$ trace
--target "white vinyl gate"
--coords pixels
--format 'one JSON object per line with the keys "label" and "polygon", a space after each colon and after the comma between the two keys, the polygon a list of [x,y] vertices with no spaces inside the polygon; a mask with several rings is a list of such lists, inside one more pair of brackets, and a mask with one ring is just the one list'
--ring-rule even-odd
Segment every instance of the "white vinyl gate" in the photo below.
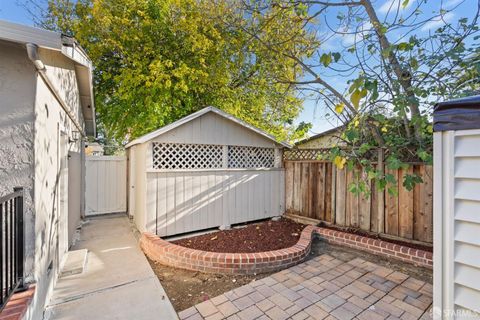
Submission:
{"label": "white vinyl gate", "polygon": [[126,158],[123,156],[86,156],[86,175],[85,214],[88,216],[111,213],[126,212]]}

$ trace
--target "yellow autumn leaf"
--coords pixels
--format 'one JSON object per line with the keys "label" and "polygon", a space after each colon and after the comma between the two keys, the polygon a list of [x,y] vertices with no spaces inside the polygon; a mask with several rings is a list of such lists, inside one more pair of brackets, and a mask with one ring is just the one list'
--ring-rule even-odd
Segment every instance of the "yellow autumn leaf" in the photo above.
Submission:
{"label": "yellow autumn leaf", "polygon": [[338,169],[343,169],[346,162],[346,158],[344,158],[340,156],[336,156],[334,160],[334,164],[336,165]]}
{"label": "yellow autumn leaf", "polygon": [[355,127],[358,127],[359,125],[359,120],[357,119],[355,119],[354,124]]}
{"label": "yellow autumn leaf", "polygon": [[339,114],[343,112],[345,105],[342,103],[340,103],[335,106],[335,111]]}
{"label": "yellow autumn leaf", "polygon": [[381,130],[382,132],[386,133],[388,131],[386,127],[382,127]]}
{"label": "yellow autumn leaf", "polygon": [[350,99],[355,108],[357,109],[359,108],[360,100],[367,95],[367,90],[365,89],[359,90],[357,89],[351,94]]}

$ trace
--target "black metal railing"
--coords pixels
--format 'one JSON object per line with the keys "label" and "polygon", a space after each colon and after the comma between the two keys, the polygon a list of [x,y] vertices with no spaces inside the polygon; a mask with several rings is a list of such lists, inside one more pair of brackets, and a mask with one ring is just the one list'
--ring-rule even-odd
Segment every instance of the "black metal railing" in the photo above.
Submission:
{"label": "black metal railing", "polygon": [[25,261],[24,248],[24,188],[14,188],[14,192],[10,194],[0,198],[0,286],[1,290],[0,305],[0,311],[2,310],[14,292],[24,288],[24,265]]}

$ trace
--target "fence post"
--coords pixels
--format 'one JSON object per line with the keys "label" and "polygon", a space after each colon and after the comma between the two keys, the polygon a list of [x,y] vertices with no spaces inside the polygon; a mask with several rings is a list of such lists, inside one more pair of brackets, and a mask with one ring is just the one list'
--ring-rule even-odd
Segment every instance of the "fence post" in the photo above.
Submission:
{"label": "fence post", "polygon": [[331,217],[331,221],[332,225],[336,225],[336,182],[337,168],[332,162],[331,164],[332,170],[332,174],[331,193],[331,204],[332,202],[331,209],[332,210]]}
{"label": "fence post", "polygon": [[21,291],[26,289],[24,281],[24,265],[25,261],[24,242],[24,187],[15,187],[13,192],[21,191],[21,195],[15,199],[15,219],[17,220],[16,227],[16,236],[17,258],[16,256],[17,277],[19,277],[19,283],[17,291]]}
{"label": "fence post", "polygon": [[[376,190],[377,194],[378,201],[377,202],[377,206],[378,216],[377,214],[378,221],[377,232],[380,233],[385,233],[385,190]],[[380,174],[380,176],[383,176],[384,172],[384,150],[381,148],[378,149],[377,160],[377,169]]]}

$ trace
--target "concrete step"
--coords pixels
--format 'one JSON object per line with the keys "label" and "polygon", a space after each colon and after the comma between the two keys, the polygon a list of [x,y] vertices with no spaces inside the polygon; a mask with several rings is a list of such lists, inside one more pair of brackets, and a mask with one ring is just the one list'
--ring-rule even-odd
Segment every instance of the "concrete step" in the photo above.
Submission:
{"label": "concrete step", "polygon": [[68,251],[66,258],[65,263],[60,273],[60,277],[63,277],[83,273],[86,266],[87,260],[87,253],[88,253],[87,249],[82,249],[78,250]]}

